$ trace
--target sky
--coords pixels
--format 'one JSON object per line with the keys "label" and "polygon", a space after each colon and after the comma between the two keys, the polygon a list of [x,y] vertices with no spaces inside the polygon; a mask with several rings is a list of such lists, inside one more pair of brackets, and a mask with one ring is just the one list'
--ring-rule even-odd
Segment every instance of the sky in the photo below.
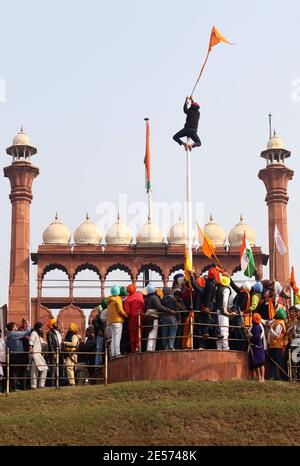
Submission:
{"label": "sky", "polygon": [[[298,181],[300,145],[299,130],[300,102],[300,3],[296,0],[271,0],[244,2],[234,0],[203,2],[196,0],[132,0],[42,1],[35,0],[2,2],[0,37],[0,147],[2,169],[12,161],[5,151],[22,124],[38,152],[32,161],[40,170],[40,176],[34,181],[31,214],[31,251],[36,251],[42,240],[42,233],[57,212],[62,222],[73,232],[84,219],[87,211],[95,223],[101,224],[104,209],[111,203],[116,206],[110,218],[116,215],[119,194],[126,194],[131,213],[140,202],[146,203],[143,162],[145,143],[144,117],[150,117],[153,200],[158,203],[184,202],[186,194],[185,177],[185,153],[172,139],[173,134],[183,127],[184,119],[182,107],[186,95],[190,94],[205,57],[212,25],[216,25],[223,35],[236,45],[220,44],[213,49],[204,73],[194,96],[201,106],[199,133],[203,147],[192,152],[192,191],[194,203],[203,206],[203,221],[208,221],[210,211],[227,233],[239,220],[240,212],[256,232],[258,244],[268,253],[267,211],[264,185],[257,177],[258,171],[266,165],[259,153],[266,148],[269,136],[268,113],[273,114],[273,126],[292,154],[287,165],[295,171],[294,179],[290,182],[288,213],[290,255],[296,269],[296,278],[300,279],[300,249],[298,235],[300,220],[298,213],[300,186]],[[9,181],[3,177],[0,181],[1,217],[0,246],[0,304],[6,303],[8,291],[11,208],[9,197]],[[35,293],[35,268],[31,269],[32,292]]]}

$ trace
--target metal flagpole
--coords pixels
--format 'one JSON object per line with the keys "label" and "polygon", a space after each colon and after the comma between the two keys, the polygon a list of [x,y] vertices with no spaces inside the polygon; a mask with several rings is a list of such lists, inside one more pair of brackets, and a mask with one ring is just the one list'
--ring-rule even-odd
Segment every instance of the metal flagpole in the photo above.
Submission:
{"label": "metal flagpole", "polygon": [[148,219],[151,220],[152,220],[152,191],[150,188],[147,194],[148,194]]}
{"label": "metal flagpole", "polygon": [[[188,239],[188,244],[187,246],[190,259],[192,265],[192,199],[191,178],[191,151],[190,151],[187,146],[187,170],[186,174],[187,196],[187,217]],[[187,144],[189,144],[189,138],[187,138]]]}

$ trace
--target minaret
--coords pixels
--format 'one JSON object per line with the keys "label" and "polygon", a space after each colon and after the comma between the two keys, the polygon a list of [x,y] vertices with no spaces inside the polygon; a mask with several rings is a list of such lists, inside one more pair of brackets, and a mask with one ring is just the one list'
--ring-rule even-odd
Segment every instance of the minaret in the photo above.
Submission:
{"label": "minaret", "polygon": [[[270,257],[269,263],[270,265],[270,279],[275,279],[280,282],[283,286],[287,285],[289,281],[289,264],[288,241],[288,232],[286,207],[289,199],[287,192],[288,181],[293,178],[294,172],[285,165],[285,159],[291,156],[291,152],[285,149],[283,143],[274,130],[274,135],[270,137],[266,150],[261,153],[261,157],[266,159],[266,168],[260,170],[258,177],[264,182],[267,192],[265,200],[268,206],[269,251]],[[277,225],[280,234],[287,249],[287,253],[280,255],[275,246],[274,237],[274,233],[275,225]]]}
{"label": "minaret", "polygon": [[22,128],[14,139],[12,146],[6,149],[7,154],[12,155],[12,164],[4,168],[4,176],[10,179],[11,189],[10,198],[12,205],[11,240],[10,263],[9,296],[8,310],[9,320],[14,321],[19,325],[22,318],[30,320],[30,276],[29,272],[30,256],[30,206],[32,199],[32,185],[34,178],[39,175],[39,169],[31,164],[31,156],[37,153],[37,149],[31,146],[29,137],[24,132]]}

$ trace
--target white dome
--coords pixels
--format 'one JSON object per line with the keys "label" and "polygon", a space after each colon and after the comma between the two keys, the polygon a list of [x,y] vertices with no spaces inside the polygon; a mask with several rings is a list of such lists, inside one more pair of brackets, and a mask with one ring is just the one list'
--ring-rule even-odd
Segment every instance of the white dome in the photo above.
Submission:
{"label": "white dome", "polygon": [[120,218],[119,213],[117,219],[117,220],[108,230],[105,237],[105,240],[108,245],[130,245],[132,241],[133,236],[132,233],[128,227]]}
{"label": "white dome", "polygon": [[256,244],[256,234],[253,228],[244,222],[244,220],[242,214],[241,214],[240,218],[240,222],[232,228],[230,232],[229,231],[228,240],[231,246],[241,246],[243,237],[244,235],[244,231],[246,234],[246,238],[249,242],[252,247]]}
{"label": "white dome", "polygon": [[100,241],[101,241],[102,235],[101,233],[95,224],[89,219],[88,215],[87,213],[86,219],[76,230],[74,234],[74,240],[76,244],[92,244],[99,245]]}
{"label": "white dome", "polygon": [[219,247],[223,247],[226,239],[226,235],[224,230],[221,227],[221,226],[214,221],[212,214],[211,213],[209,222],[204,226],[204,232],[210,240],[212,240],[215,246]]}
{"label": "white dome", "polygon": [[137,244],[162,244],[164,239],[164,237],[163,233],[159,227],[155,224],[153,224],[151,218],[149,218],[147,223],[146,223],[141,227],[136,236]]}
{"label": "white dome", "polygon": [[284,149],[284,145],[282,141],[279,136],[277,136],[275,132],[274,130],[274,135],[270,138],[268,142],[267,147],[268,150],[277,149]]}
{"label": "white dome", "polygon": [[22,126],[20,130],[14,138],[13,141],[13,145],[15,146],[19,145],[30,146],[31,142],[30,143],[30,139],[25,132],[24,133]]}
{"label": "white dome", "polygon": [[43,240],[44,244],[62,244],[66,245],[70,243],[71,235],[69,229],[63,224],[59,221],[57,214],[56,213],[55,219],[45,230],[43,234]]}
{"label": "white dome", "polygon": [[[168,243],[170,244],[179,245],[183,245],[188,243],[188,231],[186,223],[185,224],[182,220],[180,216],[178,222],[173,225],[170,229],[168,235]],[[195,233],[196,232],[192,231],[192,242],[194,242],[195,238]]]}

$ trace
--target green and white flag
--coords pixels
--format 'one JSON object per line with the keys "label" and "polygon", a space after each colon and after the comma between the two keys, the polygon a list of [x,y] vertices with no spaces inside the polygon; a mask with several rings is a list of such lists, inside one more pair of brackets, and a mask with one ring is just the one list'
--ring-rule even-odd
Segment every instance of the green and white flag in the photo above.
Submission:
{"label": "green and white flag", "polygon": [[240,252],[241,265],[241,269],[245,276],[249,277],[249,278],[253,276],[255,271],[255,265],[251,247],[249,242],[246,238],[246,235],[244,231],[244,233],[241,249]]}

